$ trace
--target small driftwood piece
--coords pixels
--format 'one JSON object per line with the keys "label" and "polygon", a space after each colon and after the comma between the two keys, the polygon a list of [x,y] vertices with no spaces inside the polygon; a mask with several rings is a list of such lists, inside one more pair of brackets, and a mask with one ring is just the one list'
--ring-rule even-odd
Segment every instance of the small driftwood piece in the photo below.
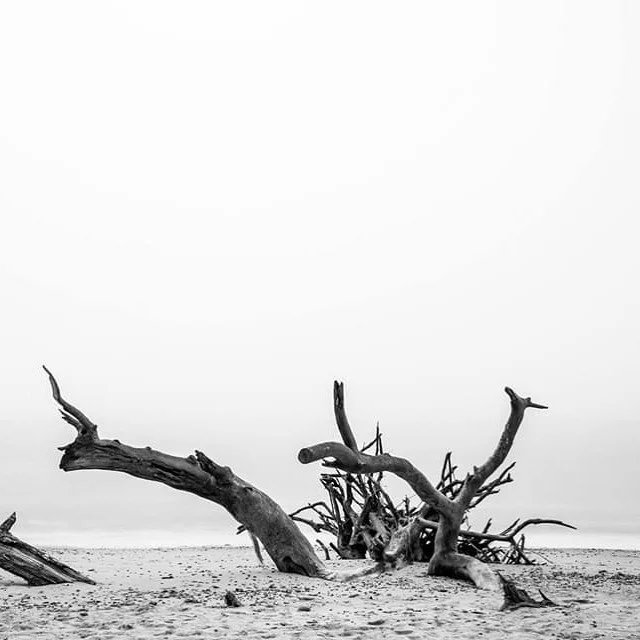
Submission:
{"label": "small driftwood piece", "polygon": [[228,590],[225,594],[225,598],[224,596],[226,606],[236,608],[242,606],[240,601],[237,596],[233,591]]}
{"label": "small driftwood piece", "polygon": [[513,610],[521,608],[541,608],[545,607],[560,606],[552,601],[540,590],[538,590],[542,599],[538,601],[533,598],[523,589],[519,588],[510,580],[498,573],[503,590],[504,600],[503,604],[500,610]]}
{"label": "small driftwood piece", "polygon": [[25,580],[30,586],[38,586],[74,582],[82,582],[95,585],[94,581],[16,537],[9,532],[17,520],[15,512],[0,525],[0,568]]}

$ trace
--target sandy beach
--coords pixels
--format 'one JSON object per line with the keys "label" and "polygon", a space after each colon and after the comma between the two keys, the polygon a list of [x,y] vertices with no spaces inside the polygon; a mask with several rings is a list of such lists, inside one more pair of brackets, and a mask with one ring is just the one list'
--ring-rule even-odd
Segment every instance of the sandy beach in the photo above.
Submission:
{"label": "sandy beach", "polygon": [[[416,564],[390,573],[339,583],[278,573],[269,562],[261,567],[250,548],[221,547],[159,549],[56,549],[51,552],[97,581],[96,585],[73,584],[32,588],[6,573],[0,574],[0,639],[122,638],[387,638],[401,636],[413,638],[491,638],[640,639],[640,551],[599,550],[543,550],[547,564],[527,567],[510,566],[500,569],[533,593],[537,587],[562,606],[546,609],[522,609],[512,612],[499,612],[502,597],[500,593],[482,591],[452,579],[427,577],[425,564]],[[239,608],[226,608],[223,595],[233,589],[243,605]],[[330,561],[332,568],[343,571],[363,565],[359,562]]]}

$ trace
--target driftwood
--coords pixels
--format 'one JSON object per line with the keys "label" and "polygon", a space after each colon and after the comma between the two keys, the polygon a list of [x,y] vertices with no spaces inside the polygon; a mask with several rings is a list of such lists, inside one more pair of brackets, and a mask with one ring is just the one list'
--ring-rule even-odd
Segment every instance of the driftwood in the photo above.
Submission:
{"label": "driftwood", "polygon": [[59,467],[65,471],[97,469],[123,472],[138,478],[159,482],[176,489],[192,493],[222,506],[251,534],[252,538],[260,541],[278,569],[282,572],[339,581],[345,581],[382,571],[384,567],[376,565],[345,573],[329,571],[315,553],[312,545],[293,521],[276,502],[266,494],[233,473],[229,467],[218,465],[201,452],[182,458],[154,450],[150,447],[137,448],[123,444],[118,440],[101,439],[98,435],[98,426],[83,413],[61,396],[59,385],[52,374],[44,367],[48,375],[54,400],[59,404],[62,418],[76,429],[77,435],[73,442],[58,449],[64,452]]}
{"label": "driftwood", "polygon": [[225,594],[224,600],[227,607],[242,607],[241,603],[236,594],[232,591],[228,590]]}
{"label": "driftwood", "polygon": [[[322,460],[324,465],[354,476],[375,476],[385,472],[390,472],[405,480],[424,504],[419,513],[411,514],[408,505],[403,515],[406,521],[387,537],[374,520],[374,528],[381,530],[370,541],[364,536],[365,546],[384,561],[392,564],[422,554],[418,536],[426,529],[436,529],[430,553],[428,571],[431,575],[445,575],[466,579],[480,587],[495,588],[498,584],[497,575],[477,558],[461,553],[459,540],[470,509],[496,491],[498,486],[510,481],[507,469],[492,482],[486,483],[502,464],[510,450],[527,408],[546,409],[546,407],[519,396],[510,388],[504,388],[510,400],[510,415],[495,450],[482,465],[473,467],[463,481],[456,480],[452,470],[450,456],[445,461],[445,470],[437,488],[408,460],[383,453],[378,445],[375,455],[370,455],[358,449],[355,437],[347,419],[344,404],[344,385],[336,382],[334,386],[334,410],[337,423],[343,442],[325,442],[301,449],[297,458],[304,464]],[[483,533],[474,532],[465,538],[487,539],[487,527]],[[505,530],[502,541],[511,542],[515,535],[513,531]],[[368,511],[369,521],[374,514],[374,509],[363,503],[361,514]],[[351,509],[345,507],[350,501],[346,491],[343,502],[343,515]],[[339,510],[332,502],[331,512],[337,519]],[[352,491],[357,484],[349,480],[346,485]],[[313,509],[318,516],[323,510],[318,506]],[[350,516],[351,526],[359,520]],[[375,500],[380,500],[374,490]]]}
{"label": "driftwood", "polygon": [[74,582],[82,582],[95,585],[94,581],[36,548],[22,541],[10,532],[16,521],[16,516],[15,512],[0,525],[0,568],[25,580],[30,586],[38,586]]}
{"label": "driftwood", "polygon": [[513,610],[521,608],[542,608],[546,607],[559,606],[558,604],[552,601],[540,590],[538,590],[542,599],[538,600],[533,599],[525,590],[519,588],[510,580],[498,573],[503,590],[504,600],[501,610]]}
{"label": "driftwood", "polygon": [[45,367],[51,386],[53,397],[59,405],[62,418],[77,430],[75,441],[59,449],[64,452],[59,467],[65,471],[98,469],[122,472],[140,478],[162,483],[176,489],[192,493],[222,506],[257,538],[280,571],[326,578],[327,572],[322,562],[316,555],[311,544],[280,506],[266,494],[233,473],[229,467],[217,464],[200,451],[186,457],[173,456],[147,447],[132,447],[115,440],[100,439],[97,427],[87,416],[61,396],[59,385],[52,374]]}
{"label": "driftwood", "polygon": [[[504,473],[491,483],[484,484],[503,462],[510,449],[526,408],[544,408],[506,388],[511,401],[511,414],[495,452],[461,482],[456,481],[457,492],[453,498],[448,487],[436,488],[410,461],[382,453],[379,432],[372,445],[376,445],[376,455],[370,455],[358,450],[344,411],[344,393],[342,385],[335,384],[335,413],[344,444],[328,442],[301,449],[297,458],[304,464],[323,459],[326,466],[353,477],[342,504],[343,512],[351,497],[355,501],[354,487],[362,487],[363,481],[377,487],[375,499],[384,500],[392,512],[395,507],[379,484],[380,473],[391,472],[407,481],[424,504],[417,514],[388,537],[384,535],[382,523],[376,523],[374,504],[362,507],[375,531],[363,542],[366,549],[377,549],[377,564],[349,574],[339,574],[328,571],[296,524],[306,520],[301,509],[291,517],[267,495],[233,473],[229,467],[219,465],[199,451],[185,458],[165,454],[149,447],[137,448],[122,444],[119,440],[106,440],[99,437],[97,425],[78,409],[65,400],[53,375],[46,369],[54,398],[60,406],[62,418],[76,429],[77,435],[73,442],[59,449],[64,452],[59,467],[66,471],[97,469],[123,472],[138,478],[159,482],[176,489],[189,492],[223,506],[253,538],[259,540],[280,571],[328,579],[346,580],[380,571],[410,556],[419,534],[437,525],[433,552],[427,569],[430,574],[452,576],[469,580],[480,587],[498,586],[498,575],[476,558],[458,552],[458,541],[467,511],[508,479]],[[308,506],[328,522],[327,513],[339,512],[335,505],[317,504]],[[515,535],[512,530],[500,535],[508,537]],[[350,539],[345,527],[342,540]],[[436,513],[438,520],[429,517],[429,513]],[[328,474],[326,483],[333,482]]]}

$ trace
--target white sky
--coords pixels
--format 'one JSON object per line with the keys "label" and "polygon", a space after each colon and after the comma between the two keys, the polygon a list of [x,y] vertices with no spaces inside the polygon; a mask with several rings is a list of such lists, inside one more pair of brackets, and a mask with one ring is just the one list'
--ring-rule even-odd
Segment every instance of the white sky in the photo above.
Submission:
{"label": "white sky", "polygon": [[214,532],[234,532],[234,522],[220,507],[160,486],[108,472],[61,473],[55,447],[73,439],[72,430],[58,419],[40,363],[54,370],[66,396],[101,426],[101,435],[184,455],[199,447],[291,508],[320,495],[317,466],[301,466],[295,458],[299,447],[338,436],[332,420],[332,380],[345,379],[348,411],[360,441],[368,440],[379,419],[390,451],[408,457],[433,477],[449,448],[464,467],[485,460],[507,416],[506,383],[552,409],[528,415],[513,450],[516,482],[488,504],[498,527],[519,516],[558,516],[581,526],[582,534],[563,540],[584,545],[591,534],[640,537],[639,470],[640,317],[638,223],[640,152],[640,4],[632,2],[292,3],[127,2],[0,2],[0,232],[2,443],[0,516],[17,509],[23,536],[60,543],[132,537],[214,541]]}

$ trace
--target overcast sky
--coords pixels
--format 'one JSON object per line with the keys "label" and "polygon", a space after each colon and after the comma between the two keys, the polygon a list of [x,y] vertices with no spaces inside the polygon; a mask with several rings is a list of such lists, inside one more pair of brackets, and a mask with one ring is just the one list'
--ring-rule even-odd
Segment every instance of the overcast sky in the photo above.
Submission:
{"label": "overcast sky", "polygon": [[[509,411],[504,385],[551,407],[527,415],[512,452],[516,482],[486,504],[498,528],[519,516],[561,517],[582,530],[559,538],[561,544],[640,545],[639,470],[640,389],[639,192],[640,152],[640,4],[632,2],[447,3],[305,2],[22,2],[0,1],[0,321],[1,515],[18,510],[19,534],[33,542],[86,543],[214,542],[234,532],[234,522],[221,507],[158,485],[110,472],[61,472],[57,447],[73,439],[74,431],[59,419],[40,365],[53,369],[67,397],[100,425],[101,436],[186,455],[198,447],[290,508],[321,495],[317,466],[300,466],[295,456],[301,446],[337,437],[332,411],[332,380],[345,380],[348,412],[359,441],[368,440],[379,420],[389,451],[409,458],[433,478],[447,449],[464,468],[483,462],[493,448]],[[543,530],[530,537],[545,542]]]}

